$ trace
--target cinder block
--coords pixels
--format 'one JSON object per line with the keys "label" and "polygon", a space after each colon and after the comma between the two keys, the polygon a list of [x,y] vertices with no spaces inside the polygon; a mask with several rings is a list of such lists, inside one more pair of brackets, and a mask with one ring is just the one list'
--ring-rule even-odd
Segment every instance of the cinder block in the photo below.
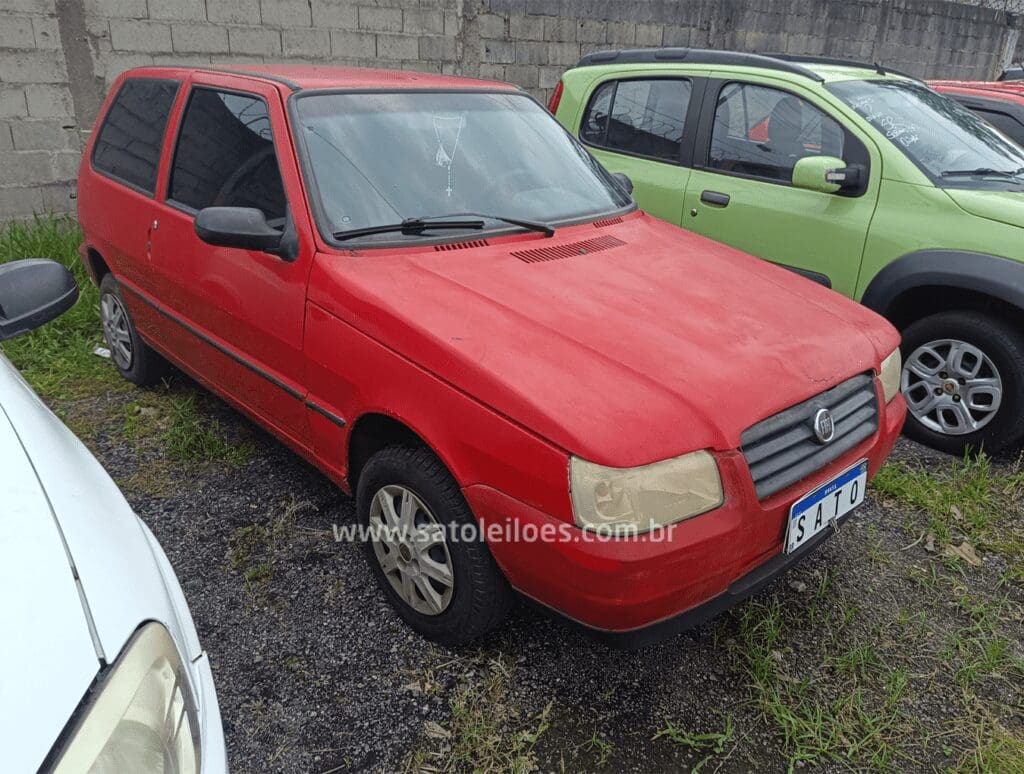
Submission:
{"label": "cinder block", "polygon": [[159,22],[124,20],[113,20],[110,22],[111,42],[114,50],[127,51],[164,52],[174,51],[169,24]]}
{"label": "cinder block", "polygon": [[31,16],[16,16],[5,14],[3,20],[0,24],[0,48],[19,49],[32,49],[36,47]]}
{"label": "cinder block", "polygon": [[419,41],[419,58],[425,62],[431,62],[452,61],[458,58],[457,51],[457,40],[443,36],[420,36]]}
{"label": "cinder block", "polygon": [[402,60],[417,60],[419,56],[419,48],[417,38],[410,36],[379,34],[377,38],[377,57],[381,59]]}
{"label": "cinder block", "polygon": [[509,34],[510,38],[517,41],[522,40],[534,40],[539,41],[544,40],[544,31],[545,17],[541,16],[523,15],[516,14],[509,17]]}
{"label": "cinder block", "polygon": [[206,0],[152,0],[148,5],[148,15],[151,20],[206,22]]}
{"label": "cinder block", "polygon": [[261,15],[262,25],[267,25],[285,27],[308,27],[312,25],[311,7],[308,0],[260,0]]}
{"label": "cinder block", "polygon": [[371,59],[376,57],[376,36],[371,33],[367,33],[332,30],[330,34],[332,56],[348,59]]}
{"label": "cinder block", "polygon": [[617,47],[631,47],[635,45],[636,37],[636,25],[630,22],[608,22],[606,33],[606,42],[611,45]]}
{"label": "cinder block", "polygon": [[635,44],[639,47],[657,47],[662,45],[663,39],[664,27],[659,24],[637,24],[635,34]]}
{"label": "cinder block", "polygon": [[207,23],[205,24],[172,24],[171,29],[173,49],[175,53],[226,53],[230,51],[227,28]]}
{"label": "cinder block", "polygon": [[603,43],[607,42],[608,36],[607,24],[603,21],[589,20],[582,20],[577,31],[577,40],[583,43]]}
{"label": "cinder block", "polygon": [[326,58],[330,56],[331,50],[330,32],[325,29],[305,28],[307,29],[284,29],[281,33],[282,51],[285,56],[312,59]]}
{"label": "cinder block", "polygon": [[[34,186],[23,186],[17,187],[6,187],[0,188],[0,221],[18,218],[26,218],[43,211],[43,201],[40,189]],[[0,168],[0,185],[5,177],[3,170]]]}
{"label": "cinder block", "polygon": [[148,15],[147,4],[146,0],[83,0],[86,16],[138,19],[145,19]]}
{"label": "cinder block", "polygon": [[402,28],[402,10],[398,8],[391,8],[359,6],[358,11],[358,25],[360,29],[384,32],[400,32]]}
{"label": "cinder block", "polygon": [[8,185],[12,184],[21,185],[52,182],[54,180],[51,162],[50,153],[43,151],[33,151],[21,152],[15,151],[0,152],[0,185]]}
{"label": "cinder block", "polygon": [[52,13],[54,10],[54,0],[2,0],[0,7],[5,11],[30,14],[33,13]]}
{"label": "cinder block", "polygon": [[58,23],[56,17],[44,16],[35,16],[32,20],[35,42],[37,48],[41,50],[55,50],[61,48],[61,41]]}
{"label": "cinder block", "polygon": [[418,8],[414,9],[406,8],[403,12],[403,31],[410,34],[431,35],[442,35],[444,31],[444,14],[439,10],[434,10]]}
{"label": "cinder block", "polygon": [[0,82],[7,84],[24,83],[61,83],[67,80],[63,57],[60,52],[18,51],[0,51]]}
{"label": "cinder block", "polygon": [[550,42],[576,42],[576,32],[578,24],[576,19],[568,17],[544,17],[544,39]]}
{"label": "cinder block", "polygon": [[460,34],[463,28],[462,22],[460,14],[454,11],[444,11],[444,33],[449,36],[456,36]]}
{"label": "cinder block", "polygon": [[548,44],[542,42],[530,41],[519,41],[515,43],[515,61],[519,64],[547,64],[548,60]]}
{"label": "cinder block", "polygon": [[515,44],[510,41],[496,40],[482,40],[484,62],[491,63],[513,63],[515,60]]}
{"label": "cinder block", "polygon": [[52,164],[54,179],[58,181],[73,181],[77,179],[82,154],[78,151],[67,151],[57,153],[53,155]]}
{"label": "cinder block", "polygon": [[75,201],[72,197],[75,192],[75,183],[71,182],[60,182],[43,186],[39,189],[42,197],[42,207],[45,212],[57,213],[74,212],[75,208]]}
{"label": "cinder block", "polygon": [[540,68],[534,65],[511,65],[505,68],[506,80],[527,89],[538,88],[539,84],[539,72]]}
{"label": "cinder block", "polygon": [[328,27],[346,29],[356,29],[358,25],[358,10],[353,0],[312,0],[312,15],[313,25],[319,27]]}
{"label": "cinder block", "polygon": [[548,55],[545,64],[574,65],[579,61],[581,48],[579,44],[573,43],[548,43]]}
{"label": "cinder block", "polygon": [[564,68],[559,66],[545,66],[540,68],[539,77],[539,87],[543,89],[551,89],[556,86],[564,72]]}
{"label": "cinder block", "polygon": [[210,22],[217,22],[239,24],[250,24],[259,23],[260,16],[259,0],[207,0],[207,17]]}
{"label": "cinder block", "polygon": [[232,54],[276,55],[281,53],[281,34],[278,30],[255,27],[230,27],[228,33],[230,50]]}
{"label": "cinder block", "polygon": [[64,150],[76,148],[78,139],[73,128],[64,128],[71,125],[69,120],[43,119],[29,119],[21,121],[12,121],[10,126],[14,147],[16,151],[53,150]]}
{"label": "cinder block", "polygon": [[5,122],[0,122],[0,152],[13,150],[13,139],[8,124]]}
{"label": "cinder block", "polygon": [[26,99],[23,88],[11,86],[2,86],[0,89],[0,118],[17,117],[21,117],[25,115],[27,111]]}
{"label": "cinder block", "polygon": [[27,114],[34,118],[71,118],[75,115],[69,88],[63,85],[39,84],[30,84],[25,86],[25,99],[27,103]]}
{"label": "cinder block", "polygon": [[505,65],[497,64],[481,63],[479,71],[479,77],[486,80],[502,81],[506,81],[505,72]]}
{"label": "cinder block", "polygon": [[496,14],[485,13],[478,16],[477,21],[479,32],[482,38],[487,38],[502,39],[508,36],[506,17]]}

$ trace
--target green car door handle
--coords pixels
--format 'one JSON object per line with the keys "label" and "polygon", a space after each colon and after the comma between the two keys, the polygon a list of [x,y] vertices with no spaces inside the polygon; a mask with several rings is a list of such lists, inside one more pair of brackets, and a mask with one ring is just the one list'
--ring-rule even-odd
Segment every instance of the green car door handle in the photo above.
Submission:
{"label": "green car door handle", "polygon": [[728,205],[730,201],[730,196],[727,194],[708,190],[704,190],[701,194],[700,198],[702,202],[713,206],[724,207]]}

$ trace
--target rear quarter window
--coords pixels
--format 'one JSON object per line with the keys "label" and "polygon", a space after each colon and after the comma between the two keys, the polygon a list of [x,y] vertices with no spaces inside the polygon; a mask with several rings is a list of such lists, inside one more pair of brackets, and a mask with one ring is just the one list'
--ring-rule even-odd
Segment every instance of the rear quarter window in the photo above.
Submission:
{"label": "rear quarter window", "polygon": [[156,177],[160,154],[171,108],[180,86],[180,82],[163,79],[129,78],[123,83],[102,122],[92,151],[92,166],[97,171],[152,196],[155,192]]}
{"label": "rear quarter window", "polygon": [[686,119],[692,90],[691,81],[683,79],[659,78],[655,79],[635,79],[607,82],[598,87],[589,103],[580,128],[581,139],[591,145],[616,152],[679,163]]}

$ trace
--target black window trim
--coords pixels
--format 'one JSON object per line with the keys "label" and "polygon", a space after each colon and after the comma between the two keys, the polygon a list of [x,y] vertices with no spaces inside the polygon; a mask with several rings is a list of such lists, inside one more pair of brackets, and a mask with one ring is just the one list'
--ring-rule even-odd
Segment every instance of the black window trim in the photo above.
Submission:
{"label": "black window trim", "polygon": [[[454,88],[450,87],[422,88],[396,87],[392,88],[330,88],[304,89],[287,96],[286,109],[298,158],[301,186],[308,202],[316,229],[324,243],[341,252],[351,255],[365,250],[390,249],[397,247],[426,247],[495,237],[522,232],[521,228],[500,225],[479,231],[474,230],[470,235],[457,235],[434,238],[421,238],[413,242],[397,240],[382,240],[369,243],[356,239],[345,242],[334,239],[332,229],[322,205],[320,193],[312,169],[303,133],[299,132],[298,101],[311,96],[351,94],[427,93],[438,94],[461,93],[510,94],[530,100],[547,112],[547,106],[521,88],[503,89],[488,87]],[[622,207],[569,220],[549,223],[556,228],[623,216],[639,209],[635,200],[630,196],[630,202]],[[551,116],[558,126],[576,143],[582,142]]]}
{"label": "black window trim", "polygon": [[[697,124],[707,78],[686,73],[665,73],[654,75],[631,75],[624,77],[612,75],[598,82],[592,89],[576,131],[576,139],[588,148],[604,152],[646,160],[671,166],[690,167],[693,161],[696,132],[694,128]],[[609,119],[612,113],[619,83],[630,81],[653,81],[655,80],[688,81],[691,85],[691,93],[683,125],[683,133],[680,143],[679,159],[673,160],[662,157],[628,151],[608,146],[606,142],[610,120],[604,130],[604,144],[592,143],[582,137],[582,126],[588,115],[599,90],[609,82],[613,82],[614,86],[609,106]]]}
{"label": "black window trim", "polygon": [[162,203],[194,218],[200,210],[171,197],[171,188],[173,180],[173,173],[181,141],[180,133],[192,98],[196,91],[203,90],[236,95],[260,100],[265,105],[272,135],[271,141],[274,149],[274,154],[282,184],[282,189],[285,199],[285,215],[291,211],[291,205],[281,172],[280,151],[273,125],[269,104],[266,98],[261,94],[231,87],[226,87],[203,83],[192,82],[190,86],[172,137],[173,147],[168,166],[168,174]]}
{"label": "black window trim", "polygon": [[865,143],[851,131],[848,125],[827,110],[800,94],[779,84],[772,84],[735,77],[722,78],[709,78],[704,92],[700,123],[696,133],[693,168],[706,172],[725,176],[751,180],[792,188],[792,182],[758,175],[723,170],[709,166],[710,149],[718,100],[722,91],[731,84],[757,86],[786,93],[807,103],[840,126],[844,136],[844,150],[847,143],[852,143],[862,160],[854,163],[861,163],[864,169],[863,180],[857,188],[849,191],[839,191],[826,195],[847,198],[859,198],[868,191],[871,170],[870,153]]}
{"label": "black window trim", "polygon": [[[159,181],[160,165],[167,139],[172,116],[181,91],[183,80],[175,78],[164,78],[157,76],[149,76],[139,77],[129,76],[122,83],[103,116],[103,120],[95,131],[95,138],[89,156],[89,164],[91,171],[152,200],[156,199],[157,185]],[[95,158],[99,145],[99,141],[112,111],[116,104],[125,86],[132,82],[166,82],[175,84],[175,91],[171,100],[171,104],[161,137],[152,192],[113,173],[102,169],[96,165]]]}

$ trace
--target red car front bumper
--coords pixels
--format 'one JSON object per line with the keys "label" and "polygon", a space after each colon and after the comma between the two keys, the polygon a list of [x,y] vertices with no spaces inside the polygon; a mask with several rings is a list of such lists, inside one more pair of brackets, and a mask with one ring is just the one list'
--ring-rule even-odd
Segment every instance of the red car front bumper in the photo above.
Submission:
{"label": "red car front bumper", "polygon": [[796,484],[759,502],[743,456],[737,451],[717,455],[726,496],[723,507],[663,530],[660,540],[645,536],[624,540],[604,540],[535,509],[495,489],[479,484],[463,490],[472,509],[485,528],[490,550],[511,584],[527,597],[587,628],[597,638],[617,647],[640,647],[698,624],[756,592],[784,570],[803,559],[834,531],[824,530],[793,554],[782,554],[785,527],[792,504],[862,458],[869,461],[869,476],[873,476],[891,451],[907,413],[902,397],[898,396],[881,411],[879,431],[829,465]]}

